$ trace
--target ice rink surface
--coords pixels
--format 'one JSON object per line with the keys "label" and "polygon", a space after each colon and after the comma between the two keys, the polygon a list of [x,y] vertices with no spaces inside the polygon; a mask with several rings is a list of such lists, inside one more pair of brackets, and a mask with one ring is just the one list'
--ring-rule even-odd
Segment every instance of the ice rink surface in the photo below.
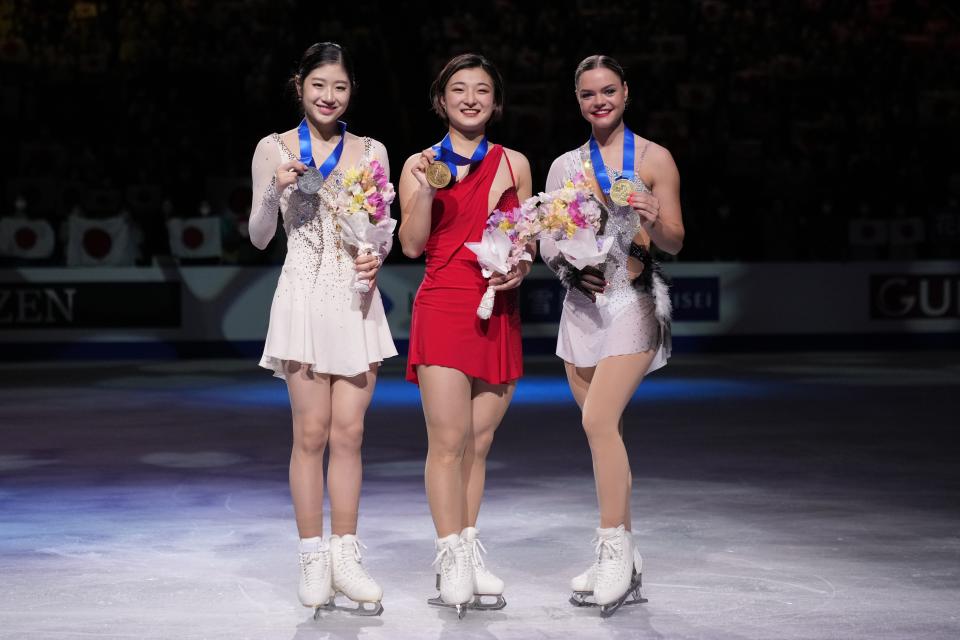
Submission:
{"label": "ice rink surface", "polygon": [[399,362],[386,367],[367,418],[359,537],[368,545],[363,562],[384,588],[384,615],[373,619],[326,612],[317,622],[296,600],[296,536],[286,479],[290,443],[289,410],[284,383],[246,361],[4,364],[0,368],[0,638],[421,639],[653,638],[688,639],[960,638],[960,462],[955,431],[960,423],[960,357],[956,354],[894,352],[679,356],[645,382],[627,413],[626,439],[634,475],[634,530],[645,560],[644,593],[650,603],[623,608],[610,619],[568,604],[568,580],[591,562],[597,512],[589,452],[557,360],[532,361],[496,438],[490,458],[486,498],[479,522],[489,567],[506,580],[507,609],[468,613],[464,619],[425,603],[433,594],[433,532],[421,481],[426,437],[416,387],[401,380]]}

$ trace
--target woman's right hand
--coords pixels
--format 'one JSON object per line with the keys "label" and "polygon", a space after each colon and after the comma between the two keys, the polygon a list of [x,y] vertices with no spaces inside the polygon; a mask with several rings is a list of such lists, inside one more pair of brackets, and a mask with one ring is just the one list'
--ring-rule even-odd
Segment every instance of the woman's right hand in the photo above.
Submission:
{"label": "woman's right hand", "polygon": [[427,168],[434,160],[436,155],[433,148],[428,148],[421,152],[420,157],[412,164],[410,171],[417,181],[421,190],[435,192],[437,190],[429,184],[426,177],[426,172]]}
{"label": "woman's right hand", "polygon": [[298,177],[304,173],[307,169],[307,165],[297,160],[279,164],[276,171],[276,184],[277,190],[280,194],[289,186],[295,183]]}
{"label": "woman's right hand", "polygon": [[596,295],[604,292],[607,283],[606,283],[603,272],[597,267],[593,266],[587,266],[580,270],[573,269],[571,277],[571,283],[573,287],[579,290],[587,296],[591,301],[596,302]]}

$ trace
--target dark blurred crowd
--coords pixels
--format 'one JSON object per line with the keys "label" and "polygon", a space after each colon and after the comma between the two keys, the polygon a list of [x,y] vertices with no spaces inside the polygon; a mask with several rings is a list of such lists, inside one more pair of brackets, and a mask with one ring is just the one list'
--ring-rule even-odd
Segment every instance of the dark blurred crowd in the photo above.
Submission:
{"label": "dark blurred crowd", "polygon": [[[0,189],[0,233],[26,233],[9,218],[45,222],[56,239],[49,255],[16,254],[17,240],[0,237],[0,260],[7,264],[84,264],[68,257],[71,239],[99,218],[129,227],[125,264],[148,264],[171,255],[195,263],[260,264],[283,260],[282,231],[265,253],[254,250],[244,235],[250,201],[249,161],[260,136],[294,127],[299,117],[286,83],[302,50],[313,41],[333,39],[348,47],[356,59],[359,88],[348,116],[352,130],[381,139],[389,148],[394,178],[406,156],[436,142],[444,131],[429,109],[427,91],[432,77],[450,55],[470,50],[483,52],[499,66],[506,82],[506,111],[490,137],[527,154],[539,187],[553,158],[589,136],[573,95],[573,71],[580,58],[601,51],[617,58],[627,70],[631,99],[626,121],[637,132],[671,149],[680,169],[687,241],[680,258],[685,261],[734,260],[780,261],[953,258],[960,254],[960,166],[954,154],[960,139],[960,14],[948,3],[919,0],[802,0],[788,2],[689,0],[607,3],[568,1],[545,4],[503,0],[454,5],[418,2],[300,3],[287,0],[58,2],[0,0],[0,112],[9,166]],[[177,220],[214,218],[219,231],[215,252]],[[49,233],[35,224],[33,234]]]}

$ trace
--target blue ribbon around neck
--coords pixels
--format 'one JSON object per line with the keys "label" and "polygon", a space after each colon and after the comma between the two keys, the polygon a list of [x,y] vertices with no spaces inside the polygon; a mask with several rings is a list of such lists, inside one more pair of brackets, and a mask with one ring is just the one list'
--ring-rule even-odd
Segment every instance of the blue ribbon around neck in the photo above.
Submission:
{"label": "blue ribbon around neck", "polygon": [[[593,165],[593,170],[599,185],[604,194],[608,194],[612,185],[609,177],[597,142],[595,138],[591,133],[589,143],[590,147],[591,161]],[[623,160],[621,177],[628,180],[632,180],[634,175],[635,142],[633,133],[628,127],[624,126],[623,155]]]}
{"label": "blue ribbon around neck", "polygon": [[[316,167],[312,152],[312,146],[310,132],[306,119],[304,118],[298,128],[300,157],[300,161],[310,167]],[[318,169],[324,179],[326,179],[336,166],[340,159],[343,151],[347,126],[346,122],[338,121],[341,136],[340,140],[335,148]]]}
{"label": "blue ribbon around neck", "polygon": [[435,154],[435,160],[444,162],[448,166],[454,179],[456,179],[457,173],[457,166],[467,165],[479,162],[483,160],[487,154],[489,145],[485,135],[471,157],[467,158],[456,153],[453,149],[449,133],[448,133],[439,144],[433,147]]}

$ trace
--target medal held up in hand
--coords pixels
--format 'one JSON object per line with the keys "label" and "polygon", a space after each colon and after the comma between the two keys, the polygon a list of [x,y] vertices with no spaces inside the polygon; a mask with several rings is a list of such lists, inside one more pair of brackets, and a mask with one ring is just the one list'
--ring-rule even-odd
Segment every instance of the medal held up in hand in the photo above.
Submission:
{"label": "medal held up in hand", "polygon": [[610,197],[613,202],[619,206],[625,206],[629,204],[629,196],[634,192],[635,188],[633,182],[629,180],[621,178],[614,182],[610,189]]}
{"label": "medal held up in hand", "polygon": [[319,170],[315,167],[308,167],[306,171],[297,178],[297,186],[300,191],[308,195],[313,195],[319,192],[324,180]]}
{"label": "medal held up in hand", "polygon": [[445,162],[439,161],[434,161],[429,164],[426,170],[426,178],[429,185],[436,189],[441,189],[446,187],[452,182],[452,172]]}
{"label": "medal held up in hand", "polygon": [[435,189],[442,189],[454,183],[454,176],[456,172],[456,167],[478,163],[484,159],[488,150],[488,143],[486,137],[483,138],[470,158],[463,157],[454,151],[448,133],[439,144],[433,147],[435,160],[429,164],[426,170],[426,176],[428,184]]}

